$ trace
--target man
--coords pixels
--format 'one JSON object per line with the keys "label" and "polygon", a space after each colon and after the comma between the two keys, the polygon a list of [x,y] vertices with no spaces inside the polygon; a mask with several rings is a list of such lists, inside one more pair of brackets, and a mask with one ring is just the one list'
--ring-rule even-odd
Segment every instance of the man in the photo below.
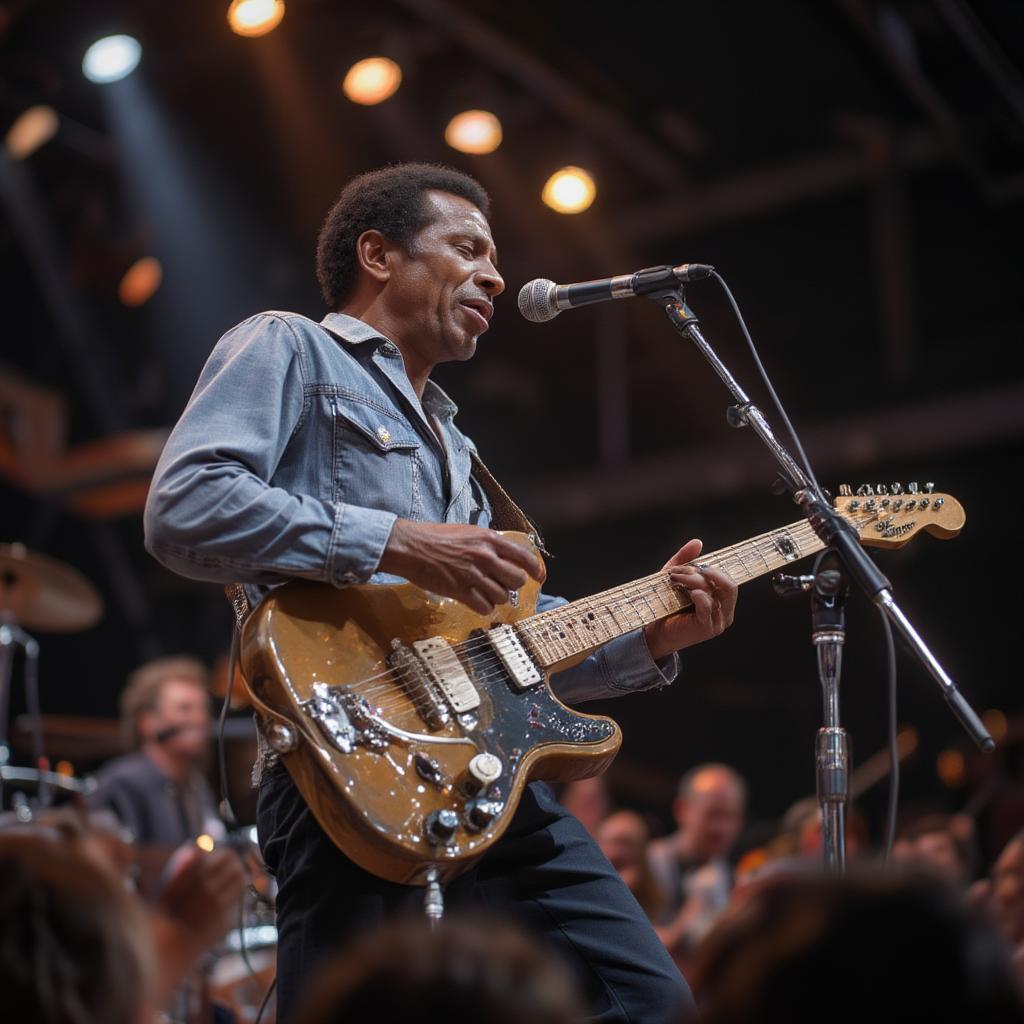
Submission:
{"label": "man", "polygon": [[724,907],[732,887],[732,871],[726,859],[741,831],[745,813],[746,787],[744,781],[732,768],[723,764],[704,764],[692,769],[681,778],[673,810],[678,829],[674,834],[652,842],[647,849],[652,871],[667,900],[658,932],[666,946],[677,958],[685,960]]}
{"label": "man", "polygon": [[[300,576],[340,585],[404,579],[488,614],[541,569],[533,555],[490,529],[491,501],[471,471],[471,443],[452,422],[456,406],[429,378],[434,365],[471,358],[504,287],[487,218],[490,201],[477,181],[448,168],[408,163],[363,175],[347,184],[321,230],[316,270],[330,312],[320,324],[291,313],[262,314],[234,328],[217,345],[158,465],[146,510],[147,547],[168,566],[193,578],[249,584],[250,600],[267,587]],[[688,991],[618,877],[581,826],[558,805],[545,785],[529,786],[505,835],[475,867],[448,887],[448,904],[475,903],[501,908],[553,943],[576,970],[599,1020],[675,1021],[690,1003]],[[280,1012],[287,1019],[313,965],[347,932],[421,899],[418,890],[385,882],[354,866],[323,834],[280,765],[264,773],[259,798],[259,832],[264,857],[278,879],[278,976]],[[675,651],[720,633],[732,620],[737,588],[724,573],[687,567],[701,547],[692,541],[673,557],[671,574],[692,596],[695,609],[616,639],[556,681],[562,699],[576,700],[665,685],[676,673]],[[540,608],[558,603],[545,595]]]}
{"label": "man", "polygon": [[209,748],[210,718],[207,671],[201,663],[185,656],[151,660],[132,673],[120,700],[122,729],[135,751],[107,762],[97,774],[98,788],[89,799],[91,810],[109,809],[131,833],[134,843],[176,847],[203,833],[223,834],[223,826],[217,818],[214,801],[202,772]]}

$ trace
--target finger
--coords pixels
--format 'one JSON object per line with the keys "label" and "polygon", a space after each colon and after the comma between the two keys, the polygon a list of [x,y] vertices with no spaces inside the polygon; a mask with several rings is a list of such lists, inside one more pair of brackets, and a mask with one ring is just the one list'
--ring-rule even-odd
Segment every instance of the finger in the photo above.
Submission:
{"label": "finger", "polygon": [[696,620],[702,629],[706,631],[713,627],[713,619],[714,599],[707,591],[699,590],[692,590],[690,594]]}
{"label": "finger", "polygon": [[489,616],[494,610],[495,605],[474,588],[470,588],[460,600],[474,611],[483,616]]}
{"label": "finger", "polygon": [[672,566],[680,565],[696,558],[702,550],[703,546],[701,539],[692,539],[682,546],[669,560],[663,567],[662,571],[666,571]]}
{"label": "finger", "polygon": [[494,551],[502,558],[520,567],[536,580],[540,581],[543,576],[543,568],[540,560],[533,552],[512,540],[492,531],[491,539]]}
{"label": "finger", "polygon": [[506,599],[508,590],[517,590],[526,584],[529,577],[522,568],[496,555],[492,554],[486,565],[482,567],[484,572],[499,583],[506,592]]}
{"label": "finger", "polygon": [[689,566],[672,568],[669,573],[673,586],[687,591],[696,590],[703,590],[708,591],[712,588],[710,582],[697,570]]}

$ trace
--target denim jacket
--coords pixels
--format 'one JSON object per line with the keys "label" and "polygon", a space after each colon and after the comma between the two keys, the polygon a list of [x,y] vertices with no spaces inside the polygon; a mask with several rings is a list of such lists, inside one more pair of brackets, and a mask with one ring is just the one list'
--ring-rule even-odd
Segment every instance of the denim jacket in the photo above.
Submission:
{"label": "denim jacket", "polygon": [[[244,583],[252,604],[270,587],[296,577],[340,585],[397,581],[377,569],[396,518],[489,526],[491,506],[471,471],[471,442],[453,423],[456,407],[441,388],[428,380],[421,403],[408,380],[399,348],[362,321],[332,312],[321,324],[291,312],[267,312],[254,316],[227,332],[216,344],[193,393],[158,462],[145,510],[146,548],[165,566],[189,578],[222,583]],[[553,677],[554,690],[565,702],[592,699],[668,684],[679,670],[676,655],[655,663],[640,629],[611,641],[580,664]],[[563,603],[563,599],[541,594],[538,611]],[[427,416],[437,423],[444,438],[443,447]]]}

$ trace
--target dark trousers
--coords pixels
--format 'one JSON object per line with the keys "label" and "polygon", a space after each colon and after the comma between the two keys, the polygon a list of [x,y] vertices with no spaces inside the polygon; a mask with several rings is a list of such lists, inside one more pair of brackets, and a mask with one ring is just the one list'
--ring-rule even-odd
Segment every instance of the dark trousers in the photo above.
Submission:
{"label": "dark trousers", "polygon": [[[603,1023],[677,1024],[694,1009],[689,988],[650,926],[638,904],[582,825],[557,802],[547,785],[530,783],[506,833],[475,867],[446,887],[446,908],[476,907],[508,918],[560,952],[592,1007],[590,1020]],[[397,911],[422,905],[423,890],[380,880],[349,861],[323,833],[282,766],[274,766],[263,779],[258,798],[258,832],[263,857],[278,881],[278,1020],[284,1024],[290,1019],[318,965],[339,943]]]}

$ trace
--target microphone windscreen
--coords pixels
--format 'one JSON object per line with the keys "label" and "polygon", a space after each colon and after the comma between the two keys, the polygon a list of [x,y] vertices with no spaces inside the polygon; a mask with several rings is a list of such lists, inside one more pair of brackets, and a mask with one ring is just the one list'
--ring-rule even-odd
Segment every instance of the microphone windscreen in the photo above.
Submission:
{"label": "microphone windscreen", "polygon": [[558,315],[560,311],[555,304],[554,297],[556,285],[552,281],[545,279],[536,279],[524,285],[520,291],[518,299],[519,310],[524,317],[531,322],[538,323],[549,321]]}

